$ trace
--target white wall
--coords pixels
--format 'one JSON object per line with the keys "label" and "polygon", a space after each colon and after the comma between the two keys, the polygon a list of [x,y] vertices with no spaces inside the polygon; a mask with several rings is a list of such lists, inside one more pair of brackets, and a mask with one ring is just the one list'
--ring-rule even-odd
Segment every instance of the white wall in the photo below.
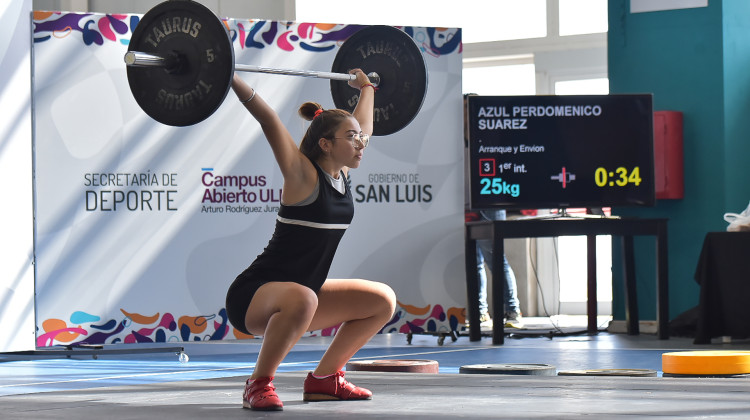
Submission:
{"label": "white wall", "polygon": [[3,187],[0,208],[0,352],[31,350],[35,349],[34,308],[33,232],[32,165],[31,85],[30,54],[31,47],[30,22],[31,0],[2,2],[0,12],[0,81],[0,107],[3,111],[3,116],[0,120],[0,177]]}

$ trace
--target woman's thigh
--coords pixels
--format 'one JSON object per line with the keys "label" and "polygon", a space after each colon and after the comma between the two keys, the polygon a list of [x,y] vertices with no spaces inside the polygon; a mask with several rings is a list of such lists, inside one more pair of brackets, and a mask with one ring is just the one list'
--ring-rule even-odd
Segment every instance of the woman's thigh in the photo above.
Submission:
{"label": "woman's thigh", "polygon": [[368,318],[374,316],[381,316],[389,319],[395,310],[396,298],[394,291],[387,284],[361,279],[327,279],[318,294],[318,304],[317,309],[310,325],[309,331],[314,331],[330,327],[346,321]]}
{"label": "woman's thigh", "polygon": [[249,332],[258,335],[264,335],[268,322],[273,314],[285,311],[286,316],[299,317],[298,322],[306,327],[312,318],[318,303],[317,295],[308,287],[293,282],[270,282],[261,286],[255,293],[246,312],[245,323]]}

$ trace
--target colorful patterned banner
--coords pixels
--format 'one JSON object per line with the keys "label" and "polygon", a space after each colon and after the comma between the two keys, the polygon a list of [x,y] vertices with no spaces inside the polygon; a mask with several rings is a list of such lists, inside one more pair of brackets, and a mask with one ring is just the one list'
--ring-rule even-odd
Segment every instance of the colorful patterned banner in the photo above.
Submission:
{"label": "colorful patterned banner", "polygon": [[[150,119],[138,107],[129,91],[123,56],[139,16],[40,12],[34,13],[37,231],[37,345],[164,342],[250,338],[228,324],[223,300],[229,283],[261,252],[271,235],[280,198],[281,176],[258,124],[235,101],[232,92],[217,112],[201,124],[185,128],[166,127]],[[330,276],[367,278],[391,284],[399,298],[399,309],[382,332],[450,331],[464,322],[465,290],[463,251],[463,176],[460,29],[401,28],[419,42],[429,70],[428,95],[418,117],[403,131],[373,140],[361,167],[352,173],[356,217],[335,259]],[[284,68],[328,70],[339,46],[358,26],[226,19],[238,62]],[[328,83],[297,77],[247,74],[247,78],[276,110],[298,140],[306,128],[295,112],[300,103],[312,98],[332,108]],[[311,335],[335,335],[336,326]]]}

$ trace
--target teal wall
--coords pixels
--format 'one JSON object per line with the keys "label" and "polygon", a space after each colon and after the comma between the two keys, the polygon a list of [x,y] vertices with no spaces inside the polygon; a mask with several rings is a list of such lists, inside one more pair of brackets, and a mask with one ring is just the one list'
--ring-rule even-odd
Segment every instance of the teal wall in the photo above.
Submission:
{"label": "teal wall", "polygon": [[[726,230],[723,213],[743,211],[750,199],[750,68],[750,0],[709,0],[709,7],[631,14],[629,0],[609,0],[608,64],[611,93],[653,93],[654,111],[663,110],[682,111],[684,119],[684,174],[685,196],[680,200],[658,200],[654,208],[615,208],[612,213],[625,216],[668,218],[669,237],[670,319],[698,304],[699,288],[693,277],[706,232]],[[655,319],[655,251],[653,238],[636,238],[636,263],[640,319]],[[621,257],[613,258],[613,314],[615,319],[624,319],[624,306]],[[620,250],[619,243],[614,243],[615,252]]]}
{"label": "teal wall", "polygon": [[724,90],[724,129],[725,134],[724,161],[726,169],[725,174],[725,203],[728,211],[739,212],[745,208],[750,200],[750,2],[743,0],[723,0],[723,12]]}

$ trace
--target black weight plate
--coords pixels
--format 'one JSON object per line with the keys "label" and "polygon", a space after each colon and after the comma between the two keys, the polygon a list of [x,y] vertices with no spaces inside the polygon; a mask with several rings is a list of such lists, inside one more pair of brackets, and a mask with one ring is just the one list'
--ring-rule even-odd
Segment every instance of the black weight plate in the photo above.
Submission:
{"label": "black weight plate", "polygon": [[167,125],[178,126],[193,125],[207,118],[220,106],[229,91],[234,71],[234,52],[229,34],[223,22],[215,16],[211,10],[196,2],[188,0],[169,0],[157,5],[146,13],[133,31],[128,51],[137,51],[160,55],[178,54],[182,67],[172,72],[160,67],[126,67],[131,91],[140,107],[153,119]]}
{"label": "black weight plate", "polygon": [[556,369],[554,366],[545,364],[486,364],[464,365],[459,368],[459,373],[464,374],[493,374],[516,375],[552,376],[555,376]]}
{"label": "black weight plate", "polygon": [[[365,27],[352,35],[341,46],[332,64],[332,73],[348,73],[349,69],[359,68],[368,74],[374,72],[380,74],[381,80],[375,95],[374,112],[374,135],[386,135],[394,133],[407,126],[417,115],[424,101],[428,83],[426,65],[421,50],[409,35],[395,27],[378,25]],[[345,82],[332,80],[331,85],[332,98],[337,108],[353,111],[360,93]]]}

